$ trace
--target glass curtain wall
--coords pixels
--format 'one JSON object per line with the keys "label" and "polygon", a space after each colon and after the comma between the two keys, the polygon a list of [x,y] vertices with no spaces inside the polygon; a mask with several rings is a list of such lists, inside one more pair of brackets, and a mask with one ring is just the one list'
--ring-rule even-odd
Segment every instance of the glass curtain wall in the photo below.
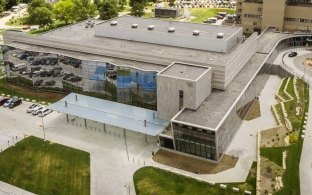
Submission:
{"label": "glass curtain wall", "polygon": [[173,128],[176,150],[181,152],[190,154],[198,156],[204,158],[216,161],[217,160],[216,151],[215,132],[201,129],[195,127],[183,125],[181,124],[173,123]]}

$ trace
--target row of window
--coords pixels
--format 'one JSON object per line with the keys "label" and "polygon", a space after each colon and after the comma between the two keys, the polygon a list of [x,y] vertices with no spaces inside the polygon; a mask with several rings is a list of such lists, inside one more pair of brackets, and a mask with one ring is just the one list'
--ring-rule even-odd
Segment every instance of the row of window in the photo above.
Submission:
{"label": "row of window", "polygon": [[284,21],[294,22],[307,23],[312,23],[312,20],[310,19],[295,18],[286,17],[285,16]]}
{"label": "row of window", "polygon": [[244,14],[244,17],[249,18],[259,18],[260,20],[261,16],[262,15],[248,14]]}

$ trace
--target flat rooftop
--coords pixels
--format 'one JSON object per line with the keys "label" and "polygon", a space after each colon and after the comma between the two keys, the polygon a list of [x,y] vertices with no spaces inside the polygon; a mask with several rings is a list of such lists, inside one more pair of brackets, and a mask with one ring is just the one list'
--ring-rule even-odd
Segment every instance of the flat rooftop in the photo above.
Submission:
{"label": "flat rooftop", "polygon": [[221,25],[213,25],[196,23],[167,20],[158,19],[154,18],[147,18],[128,16],[123,16],[118,18],[110,20],[112,21],[116,21],[119,23],[115,26],[111,26],[110,21],[104,22],[98,24],[97,27],[105,26],[112,28],[116,27],[121,28],[127,31],[128,30],[132,29],[132,24],[138,24],[137,30],[142,30],[147,32],[151,32],[147,28],[149,24],[154,26],[153,32],[160,32],[168,34],[168,28],[173,27],[175,28],[175,33],[174,31],[175,36],[183,35],[184,37],[187,36],[197,38],[192,34],[193,30],[199,30],[199,36],[211,39],[217,39],[215,34],[222,32],[223,34],[223,40],[227,39],[237,32],[242,27],[236,27]]}
{"label": "flat rooftop", "polygon": [[[232,58],[236,56],[236,52],[242,44],[237,44],[236,46],[232,47],[230,52],[226,53],[208,51],[172,46],[150,43],[118,39],[114,39],[107,37],[99,37],[95,36],[95,28],[85,28],[85,22],[80,22],[43,33],[36,36],[26,34],[22,32],[8,31],[4,32],[4,40],[5,44],[9,44],[8,34],[10,35],[13,42],[19,44],[24,44],[29,45],[28,48],[35,47],[33,48],[45,47],[52,50],[61,51],[59,50],[74,52],[86,58],[91,58],[95,56],[102,57],[102,61],[106,59],[117,59],[124,62],[127,65],[132,63],[135,67],[137,63],[145,63],[144,68],[148,70],[154,70],[153,66],[167,66],[173,62],[176,61],[204,66],[223,68]],[[199,26],[217,32],[218,27],[206,24],[198,24],[178,22],[173,22],[177,24],[177,29],[181,24],[181,33],[188,33],[188,36],[192,36],[192,29]],[[230,36],[231,32],[237,30],[235,27],[224,26],[223,28],[229,30],[225,30],[224,37]],[[105,24],[100,20],[92,20],[95,24],[95,26],[110,25],[109,21]],[[134,17],[122,17],[121,20],[134,20]],[[182,26],[185,25],[193,28],[188,30]],[[160,21],[165,23],[169,23],[169,21]],[[142,17],[139,21],[145,21]],[[204,36],[205,33],[203,32],[200,36]],[[131,28],[131,23],[128,27]],[[156,21],[160,22],[155,19],[155,25]],[[178,30],[174,33],[178,33]]]}
{"label": "flat rooftop", "polygon": [[226,115],[231,109],[234,103],[237,99],[243,92],[245,88],[255,75],[262,66],[277,42],[284,38],[291,36],[295,36],[295,34],[289,34],[275,33],[274,28],[270,28],[261,35],[258,40],[257,49],[256,54],[250,59],[250,63],[247,63],[246,65],[226,89],[225,91],[213,89],[211,93],[208,97],[200,106],[197,110],[185,109],[177,116],[172,120],[179,122],[202,126],[211,129],[216,129]]}
{"label": "flat rooftop", "polygon": [[196,65],[177,63],[173,63],[173,64],[169,66],[159,74],[161,75],[179,78],[184,79],[197,80],[200,76],[204,74],[204,72],[208,70],[209,69],[208,67],[194,66]]}
{"label": "flat rooftop", "polygon": [[248,83],[256,73],[263,63],[265,59],[268,55],[256,53],[251,59],[251,63],[247,63],[247,64],[231,83],[226,89],[225,91],[213,89],[211,93],[208,97],[200,106],[197,110],[186,109],[180,113],[177,117],[172,120],[186,123],[198,125],[212,129],[218,128],[217,127],[231,107],[247,85]]}
{"label": "flat rooftop", "polygon": [[[169,125],[169,121],[162,120],[157,117],[156,111],[146,109],[105,100],[73,93],[72,93],[57,102],[52,104],[47,107],[53,110],[59,112],[75,116],[82,118],[99,122],[110,125],[153,136],[155,136],[159,134]],[[146,120],[146,126],[144,125]]]}

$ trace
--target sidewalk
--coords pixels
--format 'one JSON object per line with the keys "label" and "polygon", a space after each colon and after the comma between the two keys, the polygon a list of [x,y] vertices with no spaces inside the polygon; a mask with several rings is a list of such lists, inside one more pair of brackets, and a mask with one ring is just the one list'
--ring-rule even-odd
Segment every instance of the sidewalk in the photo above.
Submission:
{"label": "sidewalk", "polygon": [[32,193],[24,190],[11,185],[0,181],[0,195],[35,195]]}

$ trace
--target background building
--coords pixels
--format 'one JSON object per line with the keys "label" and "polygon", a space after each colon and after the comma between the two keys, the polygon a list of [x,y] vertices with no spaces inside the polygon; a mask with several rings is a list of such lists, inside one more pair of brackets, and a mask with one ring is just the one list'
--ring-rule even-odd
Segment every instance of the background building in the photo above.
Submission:
{"label": "background building", "polygon": [[238,22],[243,26],[244,32],[249,33],[262,31],[268,27],[276,27],[276,31],[305,31],[312,32],[312,0],[237,0],[237,5],[236,9],[238,18]]}

